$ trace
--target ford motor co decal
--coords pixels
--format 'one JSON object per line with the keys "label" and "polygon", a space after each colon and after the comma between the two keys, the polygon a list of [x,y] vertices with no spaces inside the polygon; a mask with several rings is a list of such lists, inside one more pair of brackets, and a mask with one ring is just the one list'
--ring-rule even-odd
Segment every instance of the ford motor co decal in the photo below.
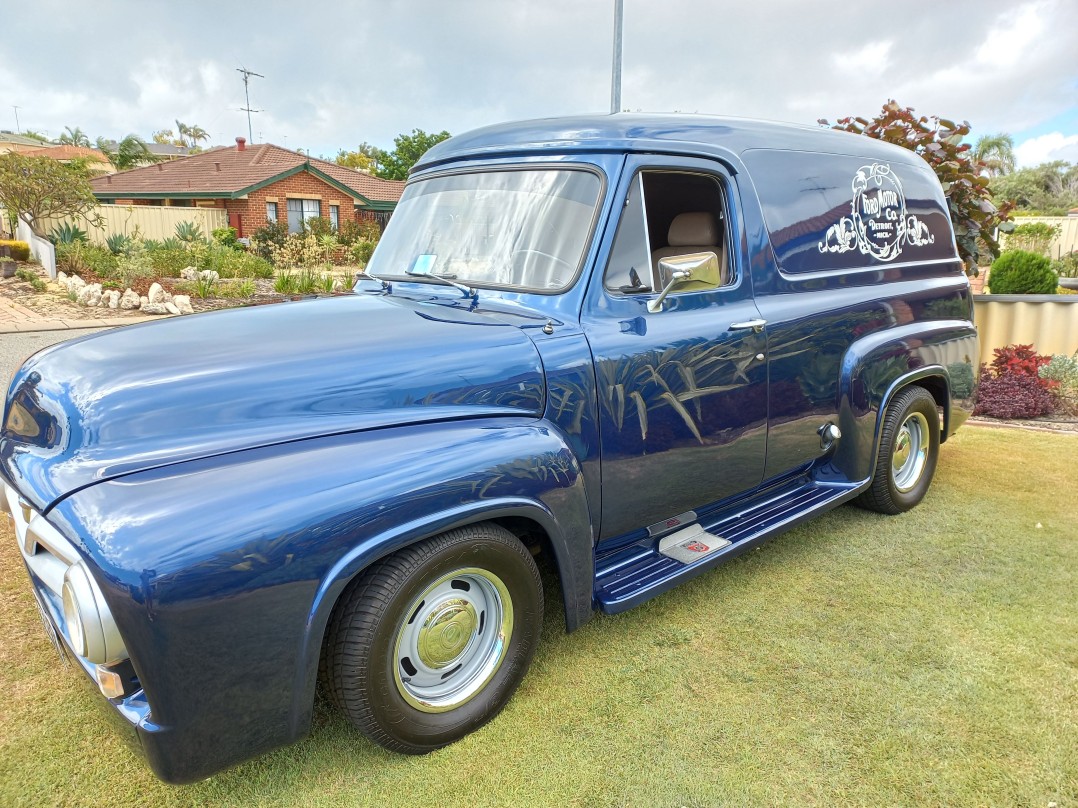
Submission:
{"label": "ford motor co decal", "polygon": [[914,246],[920,246],[933,243],[934,239],[926,224],[913,215],[907,215],[905,199],[898,177],[887,164],[863,165],[857,172],[852,182],[853,197],[850,216],[841,218],[838,223],[830,226],[819,246],[820,253],[844,253],[857,248],[863,254],[869,255],[881,261],[891,261],[900,254],[904,243]]}

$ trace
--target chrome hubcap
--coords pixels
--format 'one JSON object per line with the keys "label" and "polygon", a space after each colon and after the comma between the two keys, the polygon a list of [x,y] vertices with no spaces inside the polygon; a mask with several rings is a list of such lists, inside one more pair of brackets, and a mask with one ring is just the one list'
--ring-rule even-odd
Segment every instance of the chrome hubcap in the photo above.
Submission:
{"label": "chrome hubcap", "polygon": [[923,414],[914,412],[904,421],[897,433],[892,453],[892,479],[897,489],[904,493],[910,490],[918,483],[926,467],[930,442],[929,424]]}
{"label": "chrome hubcap", "polygon": [[476,568],[465,568],[445,575],[433,582],[412,602],[398,631],[394,654],[394,676],[399,693],[410,705],[424,712],[443,712],[460,706],[478,694],[494,675],[504,659],[513,627],[512,602],[504,583],[489,571]]}

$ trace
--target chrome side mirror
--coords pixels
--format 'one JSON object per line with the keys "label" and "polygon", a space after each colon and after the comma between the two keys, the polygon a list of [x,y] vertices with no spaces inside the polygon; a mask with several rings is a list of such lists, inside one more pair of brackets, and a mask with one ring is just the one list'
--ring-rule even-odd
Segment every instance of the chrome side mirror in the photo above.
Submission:
{"label": "chrome side mirror", "polygon": [[709,288],[718,287],[721,283],[721,273],[716,255],[710,251],[679,256],[673,256],[660,260],[658,267],[658,274],[663,287],[658,297],[647,302],[647,310],[652,313],[657,313],[663,310],[663,302],[669,293],[679,287],[684,287],[691,283],[696,288]]}

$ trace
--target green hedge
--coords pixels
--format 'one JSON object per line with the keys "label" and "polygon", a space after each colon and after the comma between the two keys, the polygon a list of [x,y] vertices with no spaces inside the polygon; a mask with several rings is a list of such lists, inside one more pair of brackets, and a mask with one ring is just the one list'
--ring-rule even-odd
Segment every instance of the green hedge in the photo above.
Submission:
{"label": "green hedge", "polygon": [[993,262],[987,283],[992,294],[1055,294],[1058,284],[1058,276],[1051,268],[1049,259],[1045,256],[1032,252],[1020,250],[1007,250]]}

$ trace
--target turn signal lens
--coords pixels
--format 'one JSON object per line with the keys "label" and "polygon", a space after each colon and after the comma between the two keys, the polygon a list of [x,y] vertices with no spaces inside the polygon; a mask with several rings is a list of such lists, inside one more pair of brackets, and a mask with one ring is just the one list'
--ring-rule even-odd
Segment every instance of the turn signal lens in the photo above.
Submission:
{"label": "turn signal lens", "polygon": [[101,691],[107,698],[112,699],[122,698],[124,694],[123,678],[117,673],[99,664],[96,668],[96,679]]}

